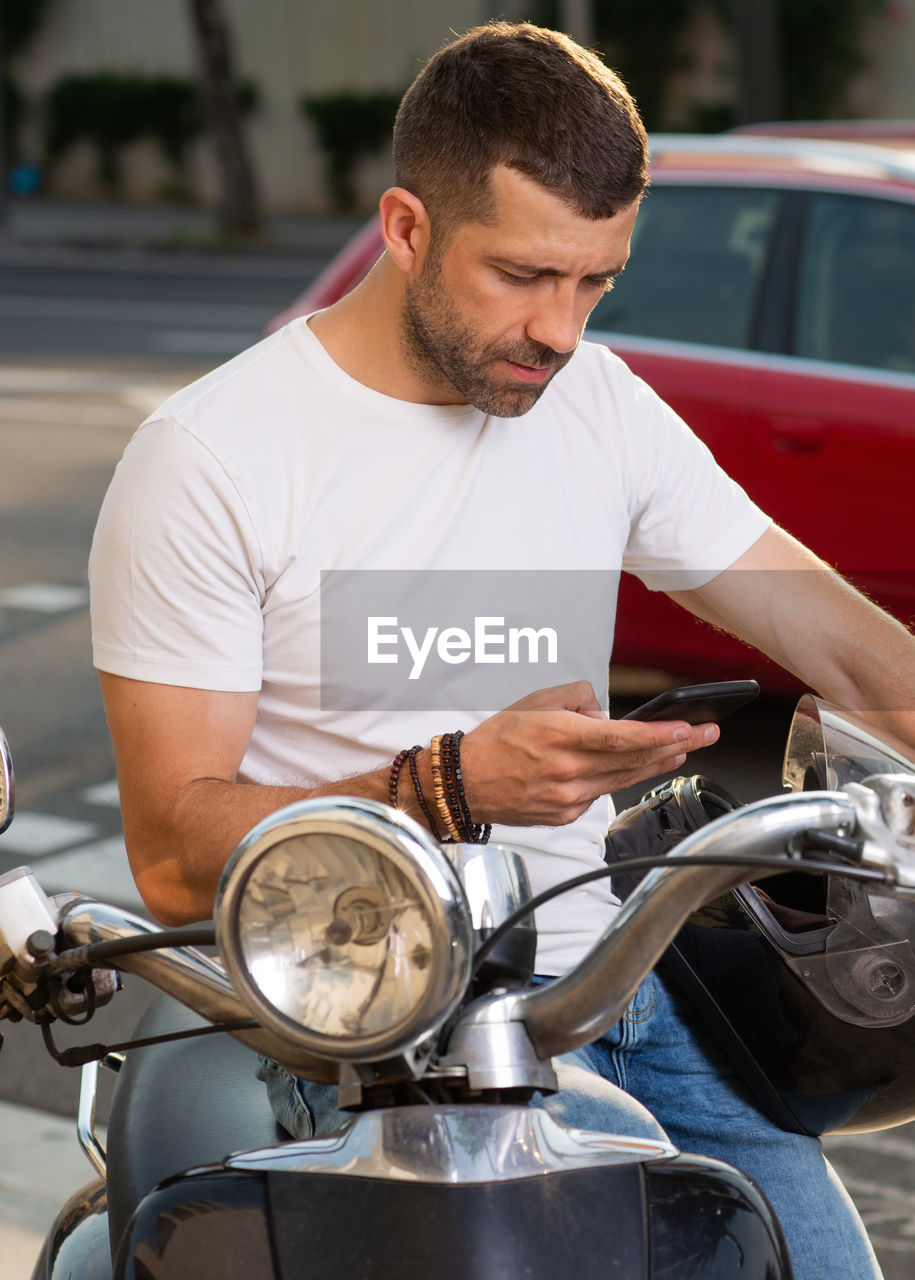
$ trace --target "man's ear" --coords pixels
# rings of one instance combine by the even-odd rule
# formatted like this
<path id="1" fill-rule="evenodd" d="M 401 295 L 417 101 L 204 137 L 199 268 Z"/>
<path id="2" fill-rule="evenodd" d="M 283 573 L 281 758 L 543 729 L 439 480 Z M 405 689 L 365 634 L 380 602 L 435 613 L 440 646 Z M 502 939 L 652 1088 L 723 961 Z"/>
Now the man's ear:
<path id="1" fill-rule="evenodd" d="M 395 187 L 388 190 L 382 195 L 379 205 L 381 231 L 389 256 L 396 266 L 408 275 L 416 276 L 420 273 L 428 249 L 430 234 L 430 221 L 424 203 L 404 188 Z"/>

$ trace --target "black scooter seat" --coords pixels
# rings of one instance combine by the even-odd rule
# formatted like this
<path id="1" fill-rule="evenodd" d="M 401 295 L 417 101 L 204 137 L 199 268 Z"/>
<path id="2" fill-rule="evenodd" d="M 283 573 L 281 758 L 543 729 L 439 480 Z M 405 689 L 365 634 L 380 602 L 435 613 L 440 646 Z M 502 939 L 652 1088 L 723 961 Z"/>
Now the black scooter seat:
<path id="1" fill-rule="evenodd" d="M 263 1082 L 257 1078 L 257 1053 L 225 1033 L 132 1050 L 118 1075 L 110 1111 L 107 1141 L 109 1228 L 113 1251 L 141 1198 L 162 1180 L 191 1168 L 220 1161 L 234 1151 L 273 1145 L 290 1138 L 274 1119 Z M 146 1037 L 209 1025 L 170 997 L 162 996 L 153 1002 L 137 1026 L 137 1037 Z"/>

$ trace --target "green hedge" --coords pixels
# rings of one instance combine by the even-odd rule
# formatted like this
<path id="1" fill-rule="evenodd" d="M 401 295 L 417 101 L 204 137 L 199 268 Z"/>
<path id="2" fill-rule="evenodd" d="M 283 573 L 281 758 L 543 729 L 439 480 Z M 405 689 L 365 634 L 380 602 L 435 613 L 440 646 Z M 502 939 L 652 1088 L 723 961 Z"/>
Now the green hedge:
<path id="1" fill-rule="evenodd" d="M 324 156 L 328 188 L 336 210 L 344 213 L 354 208 L 356 201 L 354 178 L 357 160 L 362 156 L 379 152 L 390 139 L 394 121 L 402 94 L 389 92 L 364 93 L 345 91 L 326 95 L 302 97 L 299 104 L 302 111 L 314 126 Z"/>
<path id="2" fill-rule="evenodd" d="M 46 148 L 49 162 L 55 161 L 80 139 L 92 142 L 97 150 L 99 180 L 112 189 L 120 182 L 120 158 L 123 147 L 146 137 L 157 141 L 174 171 L 177 184 L 183 185 L 187 146 L 204 131 L 205 117 L 200 90 L 195 82 L 177 77 L 127 75 L 103 72 L 61 77 L 45 97 L 44 108 Z M 243 113 L 255 109 L 258 93 L 250 84 L 239 86 L 238 100 Z"/>

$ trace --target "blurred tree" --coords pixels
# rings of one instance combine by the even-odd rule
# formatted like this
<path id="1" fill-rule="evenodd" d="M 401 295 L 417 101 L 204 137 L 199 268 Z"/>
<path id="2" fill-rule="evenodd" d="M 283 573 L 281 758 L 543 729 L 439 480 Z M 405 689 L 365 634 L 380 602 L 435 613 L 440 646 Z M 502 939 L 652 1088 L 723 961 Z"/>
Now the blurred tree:
<path id="1" fill-rule="evenodd" d="M 5 189 L 5 176 L 8 166 L 19 160 L 19 131 L 25 112 L 25 98 L 11 70 L 11 64 L 26 47 L 37 32 L 53 0 L 0 0 L 0 188 Z"/>
<path id="2" fill-rule="evenodd" d="M 733 20 L 737 57 L 737 85 L 736 120 L 739 124 L 777 120 L 782 114 L 782 73 L 780 9 L 789 9 L 791 5 L 777 0 L 733 0 Z"/>
<path id="3" fill-rule="evenodd" d="M 700 0 L 667 0 L 648 9 L 643 0 L 590 0 L 589 26 L 596 46 L 603 51 L 609 64 L 620 73 L 637 101 L 641 115 L 650 129 L 660 128 L 662 101 L 669 74 L 677 65 L 676 45 Z M 531 20 L 550 27 L 561 28 L 565 9 L 562 0 L 532 0 L 530 7 Z"/>
<path id="4" fill-rule="evenodd" d="M 596 38 L 600 47 L 605 50 L 610 64 L 618 69 L 635 98 L 647 127 L 651 129 L 662 127 L 663 98 L 670 73 L 682 66 L 682 57 L 678 54 L 677 45 L 697 6 L 697 0 L 665 0 L 664 4 L 651 6 L 650 18 L 642 0 L 594 0 Z"/>
<path id="5" fill-rule="evenodd" d="M 887 0 L 782 0 L 779 23 L 781 43 L 783 114 L 786 119 L 819 119 L 846 113 L 845 96 L 849 81 L 868 64 L 861 39 L 868 23 L 886 12 L 889 7 Z"/>
<path id="6" fill-rule="evenodd" d="M 592 48 L 594 43 L 594 9 L 593 0 L 559 0 L 559 24 L 561 29 L 585 47 Z"/>
<path id="7" fill-rule="evenodd" d="M 866 65 L 862 36 L 868 23 L 888 10 L 888 0 L 665 0 L 648 8 L 642 0 L 590 0 L 595 42 L 632 91 L 648 129 L 664 129 L 663 98 L 669 75 L 684 64 L 678 46 L 698 8 L 711 8 L 734 39 L 738 63 L 739 91 L 732 110 L 725 102 L 696 111 L 697 127 L 724 128 L 736 121 L 767 118 L 816 119 L 845 112 L 844 97 L 850 79 Z M 561 28 L 566 7 L 564 0 L 532 0 L 528 7 L 530 21 Z"/>
<path id="8" fill-rule="evenodd" d="M 227 234 L 246 236 L 258 233 L 261 228 L 259 201 L 253 172 L 243 134 L 234 73 L 229 21 L 221 0 L 190 0 L 190 14 L 195 37 L 204 103 L 209 126 L 214 145 L 221 186 L 220 228 Z"/>
<path id="9" fill-rule="evenodd" d="M 2 34 L 4 58 L 12 59 L 25 47 L 35 34 L 53 0 L 1 0 L 0 5 L 0 34 Z"/>

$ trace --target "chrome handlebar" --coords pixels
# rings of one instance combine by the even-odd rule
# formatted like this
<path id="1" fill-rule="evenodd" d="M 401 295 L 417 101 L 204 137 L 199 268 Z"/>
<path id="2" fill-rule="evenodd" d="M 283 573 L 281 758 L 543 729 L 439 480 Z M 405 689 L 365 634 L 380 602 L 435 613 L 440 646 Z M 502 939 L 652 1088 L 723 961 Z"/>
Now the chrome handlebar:
<path id="1" fill-rule="evenodd" d="M 709 900 L 747 880 L 747 867 L 733 864 L 723 866 L 663 867 L 647 874 L 583 962 L 561 978 L 516 997 L 520 1017 L 539 1057 L 553 1056 L 594 1041 L 618 1021 L 635 991 L 690 915 Z M 693 833 L 677 846 L 678 863 L 694 855 L 743 857 L 782 853 L 788 843 L 810 828 L 845 836 L 856 827 L 853 803 L 831 793 L 807 793 L 802 797 L 786 795 L 757 802 L 727 815 Z M 777 874 L 770 869 L 758 875 Z"/>
<path id="2" fill-rule="evenodd" d="M 249 1019 L 250 1013 L 237 994 L 220 963 L 193 947 L 179 947 L 124 955 L 118 958 L 117 968 L 138 976 L 181 1002 L 214 1024 Z M 59 926 L 68 943 L 75 947 L 160 932 L 156 925 L 127 911 L 83 897 L 78 896 L 63 905 Z M 308 1054 L 279 1036 L 261 1027 L 233 1030 L 235 1037 L 266 1056 L 278 1060 L 291 1071 L 321 1082 L 336 1083 L 339 1074 L 337 1064 Z"/>

